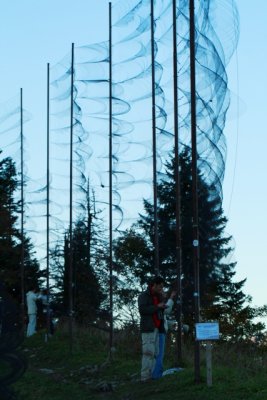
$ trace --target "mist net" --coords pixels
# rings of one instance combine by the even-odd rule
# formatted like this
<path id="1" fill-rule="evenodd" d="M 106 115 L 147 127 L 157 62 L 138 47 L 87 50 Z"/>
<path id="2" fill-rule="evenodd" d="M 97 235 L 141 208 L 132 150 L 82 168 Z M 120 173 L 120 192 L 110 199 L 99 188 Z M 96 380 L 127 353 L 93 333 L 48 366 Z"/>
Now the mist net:
<path id="1" fill-rule="evenodd" d="M 70 152 L 70 126 L 73 125 L 73 222 L 85 212 L 88 196 L 93 193 L 95 207 L 101 211 L 104 222 L 108 225 L 110 157 L 112 161 L 112 182 L 113 230 L 118 233 L 134 222 L 142 210 L 144 198 L 150 199 L 153 193 L 152 140 L 152 68 L 155 72 L 156 152 L 158 182 L 164 175 L 164 164 L 169 158 L 174 146 L 173 85 L 173 20 L 171 0 L 154 0 L 154 46 L 155 64 L 152 66 L 151 47 L 151 2 L 147 0 L 114 0 L 112 4 L 112 38 L 110 59 L 109 30 L 106 26 L 107 40 L 103 42 L 74 47 L 73 87 L 72 83 L 71 52 L 51 68 L 50 89 L 50 132 L 51 136 L 50 185 L 50 211 L 52 240 L 56 241 L 69 226 Z M 230 99 L 227 78 L 226 67 L 237 45 L 239 24 L 237 10 L 234 0 L 195 0 L 196 88 L 198 166 L 203 178 L 212 190 L 212 195 L 222 197 L 222 183 L 224 174 L 226 151 L 226 142 L 223 132 Z M 178 122 L 180 151 L 186 146 L 191 146 L 189 8 L 188 0 L 177 0 L 176 17 L 177 21 L 178 91 Z M 109 116 L 112 107 L 112 152 L 110 148 Z M 45 205 L 45 185 L 39 192 L 39 204 Z M 73 93 L 73 119 L 70 121 L 71 93 Z M 111 100 L 109 95 L 110 83 L 110 64 L 111 60 L 112 80 Z M 39 215 L 45 215 L 45 210 Z"/>

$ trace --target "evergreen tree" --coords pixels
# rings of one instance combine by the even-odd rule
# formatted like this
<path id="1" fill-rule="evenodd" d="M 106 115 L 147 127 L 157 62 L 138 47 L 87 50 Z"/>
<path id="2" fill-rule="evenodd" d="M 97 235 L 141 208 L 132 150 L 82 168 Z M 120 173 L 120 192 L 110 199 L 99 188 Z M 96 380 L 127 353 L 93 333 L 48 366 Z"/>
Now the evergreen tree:
<path id="1" fill-rule="evenodd" d="M 38 262 L 34 256 L 32 243 L 29 238 L 25 235 L 22 242 L 21 231 L 18 228 L 18 221 L 20 213 L 20 202 L 15 200 L 15 194 L 18 187 L 18 183 L 16 174 L 15 164 L 10 157 L 0 160 L 0 280 L 5 283 L 6 288 L 12 296 L 21 302 L 21 265 L 22 243 L 24 247 L 24 264 L 25 276 L 23 277 L 25 284 L 25 290 L 29 286 L 33 285 L 38 287 L 39 283 L 40 275 Z"/>
<path id="2" fill-rule="evenodd" d="M 92 212 L 90 204 L 88 203 L 87 211 L 87 216 L 78 220 L 74 227 L 72 237 L 72 259 L 73 305 L 77 322 L 92 322 L 97 319 L 103 306 L 106 296 L 106 291 L 104 290 L 105 278 L 105 259 L 103 241 L 99 238 L 100 234 L 99 228 L 94 221 L 94 216 Z M 57 302 L 61 304 L 64 313 L 67 314 L 69 309 L 69 294 L 70 268 L 69 264 L 70 252 L 69 232 L 65 233 L 63 251 L 59 244 L 52 253 L 52 257 L 54 264 L 54 270 L 53 277 L 56 282 L 56 294 Z"/>
<path id="3" fill-rule="evenodd" d="M 97 312 L 100 308 L 101 303 L 104 299 L 104 297 L 98 278 L 90 261 L 94 259 L 90 257 L 89 240 L 89 234 L 88 227 L 80 220 L 76 225 L 73 234 L 73 274 L 74 290 L 73 294 L 74 298 L 74 307 L 77 318 L 80 322 L 85 321 L 94 321 L 98 314 Z M 68 263 L 66 259 L 65 262 L 65 267 Z M 66 295 L 68 292 L 64 291 Z M 68 250 L 67 255 L 68 257 Z"/>
<path id="4" fill-rule="evenodd" d="M 220 320 L 220 329 L 222 333 L 222 337 L 226 339 L 231 339 L 231 342 L 237 342 L 243 340 L 247 340 L 251 341 L 252 338 L 259 342 L 264 339 L 263 331 L 266 325 L 262 322 L 253 322 L 255 318 L 266 317 L 267 313 L 267 306 L 259 307 L 252 307 L 251 304 L 252 300 L 251 296 L 243 294 L 242 289 L 246 279 L 242 280 L 238 282 L 234 282 L 233 279 L 235 272 L 232 263 L 223 270 L 220 283 L 218 286 L 218 292 L 213 303 L 207 311 L 207 314 L 211 320 Z"/>
<path id="5" fill-rule="evenodd" d="M 232 250 L 230 245 L 231 237 L 227 237 L 224 232 L 227 220 L 223 214 L 220 196 L 214 196 L 215 190 L 207 185 L 198 171 L 199 238 L 200 250 L 199 268 L 200 272 L 200 290 L 201 314 L 204 321 L 212 318 L 219 319 L 219 314 L 215 312 L 216 307 L 222 306 L 226 297 L 236 303 L 236 308 L 239 313 L 246 308 L 245 304 L 248 299 L 242 292 L 244 281 L 233 283 L 235 263 L 226 262 Z M 132 307 L 135 292 L 138 287 L 142 286 L 154 272 L 153 255 L 153 205 L 145 199 L 144 204 L 144 213 L 135 224 L 118 239 L 115 246 L 115 255 L 117 272 L 123 276 L 126 288 L 122 287 L 117 290 L 118 294 L 125 303 Z M 194 277 L 192 261 L 192 192 L 191 163 L 189 151 L 185 149 L 180 156 L 181 204 L 182 270 L 182 310 L 185 322 L 192 326 L 194 310 Z M 177 275 L 176 268 L 175 233 L 175 199 L 174 158 L 166 164 L 166 176 L 158 185 L 158 218 L 160 273 L 170 285 L 174 283 Z M 234 308 L 230 306 L 224 309 L 224 316 L 232 326 L 231 313 Z"/>

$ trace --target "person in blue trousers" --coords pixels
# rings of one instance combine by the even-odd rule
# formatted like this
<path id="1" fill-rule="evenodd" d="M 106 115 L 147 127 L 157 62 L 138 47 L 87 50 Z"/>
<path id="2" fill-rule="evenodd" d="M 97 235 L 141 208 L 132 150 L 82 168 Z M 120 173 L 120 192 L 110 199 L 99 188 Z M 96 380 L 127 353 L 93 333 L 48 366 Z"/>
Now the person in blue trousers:
<path id="1" fill-rule="evenodd" d="M 174 296 L 175 298 L 177 292 L 173 291 L 170 296 L 166 303 L 166 308 L 164 309 L 163 318 L 161 325 L 159 328 L 159 339 L 158 337 L 159 342 L 158 353 L 156 359 L 155 366 L 152 373 L 152 379 L 158 379 L 162 377 L 163 371 L 163 362 L 165 350 L 166 335 L 168 330 L 168 321 L 167 316 L 171 313 L 174 303 Z"/>

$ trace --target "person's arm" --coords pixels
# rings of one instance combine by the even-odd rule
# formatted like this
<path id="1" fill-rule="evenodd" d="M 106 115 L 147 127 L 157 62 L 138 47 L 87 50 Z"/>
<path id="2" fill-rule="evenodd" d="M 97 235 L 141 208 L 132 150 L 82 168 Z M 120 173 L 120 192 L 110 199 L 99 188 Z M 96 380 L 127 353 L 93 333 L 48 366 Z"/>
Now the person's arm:
<path id="1" fill-rule="evenodd" d="M 171 313 L 174 303 L 174 299 L 176 295 L 176 293 L 177 292 L 173 291 L 170 296 L 170 297 L 166 303 L 166 307 L 164 311 L 165 312 L 163 313 L 167 315 Z"/>
<path id="2" fill-rule="evenodd" d="M 167 315 L 171 313 L 174 303 L 174 300 L 170 298 L 169 298 L 166 304 L 166 309 L 165 307 L 164 314 L 166 314 Z"/>

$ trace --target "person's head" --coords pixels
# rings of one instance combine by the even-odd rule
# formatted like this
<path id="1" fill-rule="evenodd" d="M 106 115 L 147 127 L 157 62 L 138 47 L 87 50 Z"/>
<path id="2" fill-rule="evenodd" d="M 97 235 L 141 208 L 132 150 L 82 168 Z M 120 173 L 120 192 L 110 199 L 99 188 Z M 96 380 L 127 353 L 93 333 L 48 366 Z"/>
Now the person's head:
<path id="1" fill-rule="evenodd" d="M 156 276 L 150 280 L 150 284 L 149 286 L 152 294 L 158 295 L 162 294 L 163 288 L 165 283 L 164 279 L 160 276 Z"/>

